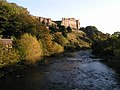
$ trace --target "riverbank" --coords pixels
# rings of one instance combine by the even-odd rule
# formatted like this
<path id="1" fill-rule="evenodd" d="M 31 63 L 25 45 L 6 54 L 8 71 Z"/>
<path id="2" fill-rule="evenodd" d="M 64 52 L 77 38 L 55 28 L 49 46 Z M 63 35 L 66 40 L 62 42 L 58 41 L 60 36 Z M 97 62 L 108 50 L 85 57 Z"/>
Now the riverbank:
<path id="1" fill-rule="evenodd" d="M 103 59 L 102 63 L 103 62 L 104 63 L 115 70 L 116 72 L 120 74 L 120 62 L 118 58 L 108 58 L 106 59 L 107 58 Z"/>

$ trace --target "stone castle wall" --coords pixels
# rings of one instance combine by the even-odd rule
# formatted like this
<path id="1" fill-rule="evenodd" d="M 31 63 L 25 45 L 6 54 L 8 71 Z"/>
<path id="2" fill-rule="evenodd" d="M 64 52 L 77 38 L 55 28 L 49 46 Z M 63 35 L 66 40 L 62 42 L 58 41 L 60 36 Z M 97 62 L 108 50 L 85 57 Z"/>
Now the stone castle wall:
<path id="1" fill-rule="evenodd" d="M 80 28 L 80 24 L 79 20 L 77 20 L 74 18 L 62 18 L 62 19 L 61 25 L 65 25 L 63 26 L 67 27 L 69 26 L 74 29 L 79 29 Z"/>
<path id="2" fill-rule="evenodd" d="M 47 25 L 48 27 L 52 22 L 51 18 L 38 17 L 36 17 L 39 21 L 40 22 L 41 22 Z"/>
<path id="3" fill-rule="evenodd" d="M 57 23 L 54 23 L 51 19 L 51 18 L 38 17 L 36 17 L 39 21 L 39 22 L 43 23 L 47 26 L 57 25 L 55 24 Z"/>
<path id="4" fill-rule="evenodd" d="M 75 19 L 76 18 L 62 18 L 62 21 L 60 21 L 61 23 L 61 25 L 65 26 L 67 28 L 69 26 L 73 29 L 80 29 L 80 21 Z M 39 21 L 40 22 L 44 23 L 46 26 L 50 26 L 54 25 L 57 26 L 57 22 L 56 24 L 52 19 L 51 21 L 51 18 L 37 17 L 36 17 Z"/>

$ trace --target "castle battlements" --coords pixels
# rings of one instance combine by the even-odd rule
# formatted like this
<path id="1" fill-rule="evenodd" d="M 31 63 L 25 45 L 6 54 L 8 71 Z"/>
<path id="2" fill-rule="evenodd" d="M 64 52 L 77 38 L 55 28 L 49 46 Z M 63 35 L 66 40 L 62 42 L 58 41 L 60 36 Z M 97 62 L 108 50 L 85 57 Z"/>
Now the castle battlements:
<path id="1" fill-rule="evenodd" d="M 66 29 L 69 25 L 72 29 L 79 29 L 80 27 L 80 21 L 75 19 L 76 18 L 62 18 L 62 21 L 61 19 L 60 24 L 66 27 Z M 43 23 L 47 26 L 58 25 L 52 20 L 51 19 L 51 18 L 37 17 L 36 17 L 39 21 L 39 22 Z"/>
<path id="2" fill-rule="evenodd" d="M 67 27 L 69 26 L 74 29 L 79 29 L 80 28 L 80 24 L 79 20 L 77 20 L 74 18 L 62 18 L 62 19 L 61 25 L 65 25 L 63 26 Z"/>
<path id="3" fill-rule="evenodd" d="M 47 26 L 51 25 L 53 23 L 51 19 L 52 18 L 48 18 L 40 17 L 36 16 L 36 17 L 39 21 L 39 22 L 43 23 Z"/>

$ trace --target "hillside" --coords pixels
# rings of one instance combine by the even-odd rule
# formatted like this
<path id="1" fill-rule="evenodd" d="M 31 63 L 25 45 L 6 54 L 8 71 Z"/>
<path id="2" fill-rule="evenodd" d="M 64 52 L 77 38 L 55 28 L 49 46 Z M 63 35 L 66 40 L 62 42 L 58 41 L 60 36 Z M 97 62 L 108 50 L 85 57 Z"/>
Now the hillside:
<path id="1" fill-rule="evenodd" d="M 0 40 L 4 40 L 4 38 L 12 38 L 12 48 L 11 48 L 8 53 L 8 49 L 1 41 L 0 48 L 0 54 L 1 58 L 0 61 L 0 65 L 1 69 L 3 67 L 17 63 L 23 62 L 23 61 L 28 63 L 29 64 L 35 63 L 39 61 L 45 56 L 49 56 L 55 54 L 61 53 L 65 51 L 66 50 L 67 51 L 71 49 L 79 49 L 85 47 L 89 48 L 90 47 L 89 40 L 85 35 L 85 33 L 81 31 L 71 29 L 71 27 L 66 27 L 58 24 L 53 23 L 58 26 L 45 26 L 48 24 L 39 21 L 35 16 L 31 15 L 27 9 L 14 3 L 8 3 L 8 2 L 4 0 L 0 0 L 0 23 L 0 36 L 2 39 Z M 6 54 L 2 54 L 2 53 L 6 53 Z M 7 54 L 7 58 L 6 57 Z"/>

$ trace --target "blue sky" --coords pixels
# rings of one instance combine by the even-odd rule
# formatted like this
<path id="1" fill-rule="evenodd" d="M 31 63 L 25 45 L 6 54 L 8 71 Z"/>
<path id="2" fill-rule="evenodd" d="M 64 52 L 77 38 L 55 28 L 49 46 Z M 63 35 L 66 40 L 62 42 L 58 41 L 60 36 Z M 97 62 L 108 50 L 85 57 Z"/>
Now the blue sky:
<path id="1" fill-rule="evenodd" d="M 99 30 L 105 33 L 109 33 L 111 34 L 116 31 L 120 31 L 120 0 L 6 0 L 9 2 L 13 2 L 28 9 L 32 15 L 45 17 L 50 18 L 52 18 L 54 20 L 61 20 L 62 17 L 69 17 L 75 18 L 80 20 L 81 26 L 81 27 L 85 27 L 91 25 L 96 26 L 98 29 Z"/>

